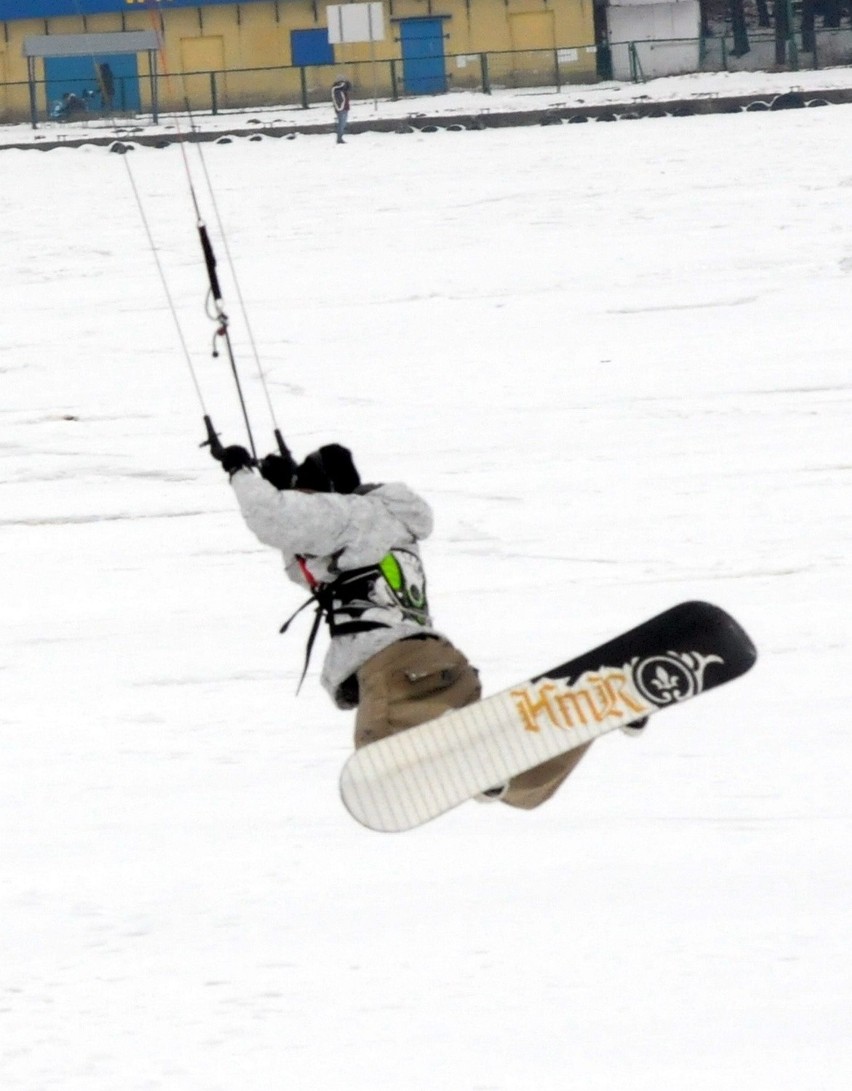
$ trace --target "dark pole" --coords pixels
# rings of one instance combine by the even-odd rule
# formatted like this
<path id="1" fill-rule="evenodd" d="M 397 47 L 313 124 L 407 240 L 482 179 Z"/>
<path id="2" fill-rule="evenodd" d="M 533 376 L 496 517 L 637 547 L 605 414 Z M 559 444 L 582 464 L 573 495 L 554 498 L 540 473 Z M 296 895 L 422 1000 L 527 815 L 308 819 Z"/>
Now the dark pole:
<path id="1" fill-rule="evenodd" d="M 157 51 L 149 51 L 149 74 L 151 85 L 152 118 L 154 125 L 158 124 L 158 82 Z"/>
<path id="2" fill-rule="evenodd" d="M 27 56 L 28 82 L 32 128 L 37 129 L 37 112 L 35 82 L 35 58 L 31 56 Z"/>

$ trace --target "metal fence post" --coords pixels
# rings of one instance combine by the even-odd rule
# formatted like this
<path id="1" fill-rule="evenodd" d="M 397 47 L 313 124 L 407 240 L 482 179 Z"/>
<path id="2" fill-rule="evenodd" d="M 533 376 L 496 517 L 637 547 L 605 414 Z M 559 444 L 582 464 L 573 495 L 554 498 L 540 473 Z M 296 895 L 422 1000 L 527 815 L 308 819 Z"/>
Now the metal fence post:
<path id="1" fill-rule="evenodd" d="M 795 37 L 795 30 L 792 0 L 786 0 L 787 36 L 788 34 L 788 61 L 794 70 L 798 70 L 798 49 Z"/>
<path id="2" fill-rule="evenodd" d="M 491 94 L 491 89 L 488 64 L 488 54 L 483 52 L 479 54 L 480 59 L 482 84 L 482 89 L 485 94 Z"/>
<path id="3" fill-rule="evenodd" d="M 218 113 L 217 88 L 216 73 L 210 72 L 211 98 L 211 111 L 214 116 Z"/>
<path id="4" fill-rule="evenodd" d="M 631 78 L 634 83 L 643 82 L 645 81 L 644 73 L 642 69 L 641 62 L 636 44 L 636 42 L 632 41 L 629 44 L 629 53 Z"/>
<path id="5" fill-rule="evenodd" d="M 35 75 L 34 58 L 27 56 L 28 76 L 28 87 L 30 108 L 31 122 L 32 128 L 36 129 L 38 124 L 37 117 L 37 105 L 35 79 Z"/>
<path id="6" fill-rule="evenodd" d="M 554 61 L 555 83 L 557 94 L 561 91 L 559 58 L 559 51 L 554 48 Z"/>
<path id="7" fill-rule="evenodd" d="M 305 67 L 300 67 L 299 72 L 300 78 L 301 104 L 303 109 L 309 109 L 306 71 Z"/>

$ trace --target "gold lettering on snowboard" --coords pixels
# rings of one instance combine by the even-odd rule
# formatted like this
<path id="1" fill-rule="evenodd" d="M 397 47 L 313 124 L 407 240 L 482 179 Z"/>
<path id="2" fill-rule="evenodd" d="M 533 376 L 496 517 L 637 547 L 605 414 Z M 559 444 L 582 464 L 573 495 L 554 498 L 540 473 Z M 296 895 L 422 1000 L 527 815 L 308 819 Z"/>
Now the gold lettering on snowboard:
<path id="1" fill-rule="evenodd" d="M 573 685 L 547 679 L 510 692 L 526 731 L 539 733 L 542 725 L 562 729 L 570 729 L 591 724 L 599 724 L 610 719 L 628 721 L 643 715 L 651 709 L 633 689 L 631 671 L 627 668 L 587 672 Z"/>

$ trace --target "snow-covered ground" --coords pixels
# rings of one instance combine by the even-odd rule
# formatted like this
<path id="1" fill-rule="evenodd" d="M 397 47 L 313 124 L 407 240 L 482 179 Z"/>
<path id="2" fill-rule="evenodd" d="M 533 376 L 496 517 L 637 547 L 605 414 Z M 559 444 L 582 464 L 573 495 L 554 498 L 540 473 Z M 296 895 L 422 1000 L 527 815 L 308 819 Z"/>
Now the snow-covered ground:
<path id="1" fill-rule="evenodd" d="M 161 149 L 116 156 L 101 148 L 3 152 L 2 391 L 0 743 L 0 1081 L 5 1091 L 271 1091 L 277 1089 L 444 1091 L 730 1091 L 839 1091 L 850 1083 L 849 816 L 850 418 L 852 307 L 852 170 L 847 153 L 852 107 L 563 127 L 355 136 L 338 149 L 330 137 Z M 226 362 L 209 356 L 212 335 L 185 161 L 215 241 L 251 417 L 261 450 L 272 448 L 271 423 L 205 180 L 209 174 L 279 425 L 298 454 L 331 439 L 351 444 L 366 479 L 405 479 L 433 502 L 438 527 L 426 550 L 436 619 L 480 667 L 492 692 L 684 599 L 703 598 L 729 609 L 754 637 L 762 657 L 749 676 L 654 721 L 641 739 L 602 738 L 553 802 L 530 815 L 473 803 L 410 835 L 373 835 L 350 821 L 337 798 L 336 777 L 350 749 L 351 717 L 333 710 L 312 675 L 296 699 L 304 630 L 276 635 L 300 598 L 242 524 L 223 473 L 200 445 L 205 408 L 228 443 L 245 438 Z M 133 195 L 138 190 L 203 397 L 199 402 Z"/>

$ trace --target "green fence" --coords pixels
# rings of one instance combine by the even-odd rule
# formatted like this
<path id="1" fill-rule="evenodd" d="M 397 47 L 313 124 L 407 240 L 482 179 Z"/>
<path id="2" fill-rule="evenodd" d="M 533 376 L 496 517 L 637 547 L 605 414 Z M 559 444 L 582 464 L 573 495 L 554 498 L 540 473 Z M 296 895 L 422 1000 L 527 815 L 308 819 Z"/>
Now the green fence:
<path id="1" fill-rule="evenodd" d="M 558 92 L 567 86 L 610 80 L 641 82 L 660 76 L 705 71 L 778 70 L 778 45 L 772 31 L 749 32 L 749 52 L 736 49 L 733 35 L 708 36 L 701 39 L 674 39 L 571 45 L 550 49 L 445 55 L 444 92 L 473 91 L 489 94 L 503 89 L 531 88 Z M 404 60 L 398 59 L 305 67 L 287 66 L 195 72 L 157 77 L 157 98 L 160 110 L 181 112 L 188 106 L 198 115 L 237 110 L 271 108 L 309 109 L 316 105 L 328 106 L 331 84 L 342 74 L 352 81 L 355 100 L 409 98 Z M 818 30 L 806 48 L 799 32 L 786 43 L 785 67 L 803 69 L 852 63 L 852 30 Z M 29 84 L 21 81 L 0 83 L 0 122 L 31 121 L 36 124 L 49 118 L 51 104 L 46 101 L 44 83 L 37 83 L 31 105 Z M 112 116 L 119 116 L 125 90 L 118 80 Z M 143 95 L 147 94 L 147 79 L 139 79 Z M 96 94 L 90 114 L 98 117 Z M 150 112 L 150 104 L 143 99 L 142 113 Z M 90 90 L 98 92 L 94 79 Z"/>

